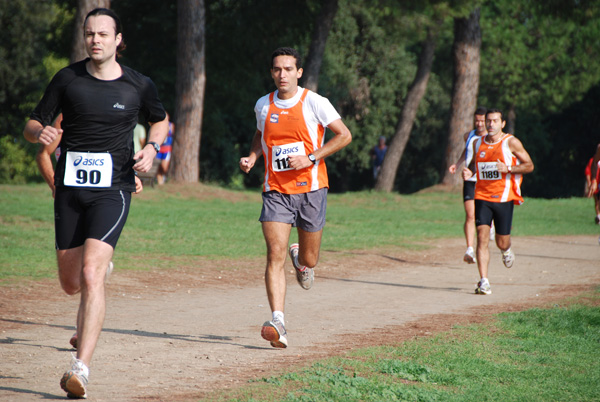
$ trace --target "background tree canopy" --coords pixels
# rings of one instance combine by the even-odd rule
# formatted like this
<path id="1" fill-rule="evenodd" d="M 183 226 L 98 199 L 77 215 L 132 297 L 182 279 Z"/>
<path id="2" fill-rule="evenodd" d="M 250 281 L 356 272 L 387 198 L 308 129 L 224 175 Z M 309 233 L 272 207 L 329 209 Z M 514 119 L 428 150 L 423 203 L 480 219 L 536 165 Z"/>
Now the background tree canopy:
<path id="1" fill-rule="evenodd" d="M 551 0 L 544 2 L 525 2 L 517 0 L 427 1 L 412 9 L 399 1 L 341 0 L 328 38 L 319 79 L 319 93 L 330 99 L 354 135 L 352 144 L 327 160 L 333 191 L 359 190 L 373 187 L 369 153 L 380 135 L 392 136 L 408 89 L 415 75 L 420 47 L 425 35 L 423 27 L 432 23 L 432 7 L 446 7 L 449 17 L 435 22 L 440 26 L 432 73 L 396 177 L 395 190 L 407 194 L 438 183 L 442 177 L 453 76 L 452 49 L 454 17 L 480 6 L 482 36 L 479 105 L 502 108 L 537 166 L 535 172 L 525 178 L 523 189 L 526 196 L 562 197 L 582 195 L 584 167 L 600 141 L 598 109 L 600 97 L 600 70 L 597 56 L 600 52 L 600 0 Z M 260 187 L 264 168 L 258 165 L 248 177 L 239 171 L 237 160 L 248 152 L 255 125 L 253 107 L 259 97 L 275 89 L 269 73 L 271 51 L 280 46 L 294 46 L 306 57 L 321 1 L 206 0 L 206 86 L 200 162 L 201 180 L 236 187 Z M 26 144 L 22 136 L 23 126 L 54 72 L 68 64 L 77 0 L 0 0 L 0 182 L 39 181 L 33 158 L 37 147 Z M 121 62 L 153 78 L 167 110 L 173 115 L 175 104 L 177 2 L 154 0 L 112 0 L 111 6 L 122 18 L 127 49 Z"/>

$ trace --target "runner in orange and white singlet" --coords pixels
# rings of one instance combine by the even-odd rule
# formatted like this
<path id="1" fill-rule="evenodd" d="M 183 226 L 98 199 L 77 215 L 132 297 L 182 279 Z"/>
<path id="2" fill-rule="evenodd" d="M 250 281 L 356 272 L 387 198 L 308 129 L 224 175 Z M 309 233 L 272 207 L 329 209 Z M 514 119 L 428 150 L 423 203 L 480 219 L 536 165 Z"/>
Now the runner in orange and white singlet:
<path id="1" fill-rule="evenodd" d="M 522 175 L 513 173 L 503 174 L 498 170 L 498 161 L 503 162 L 511 172 L 512 168 L 519 164 L 519 160 L 512 153 L 509 147 L 509 140 L 514 137 L 510 134 L 504 134 L 499 141 L 492 143 L 488 142 L 487 136 L 480 138 L 475 145 L 477 152 L 475 156 L 475 165 L 478 184 L 475 191 L 475 199 L 493 202 L 503 202 L 512 201 L 518 205 L 523 204 L 523 198 L 521 195 L 520 185 L 522 181 Z"/>
<path id="2" fill-rule="evenodd" d="M 325 127 L 310 117 L 312 110 L 303 111 L 307 102 L 308 88 L 298 91 L 299 99 L 292 107 L 283 109 L 278 107 L 274 100 L 275 92 L 269 94 L 269 104 L 261 107 L 267 109 L 267 114 L 263 124 L 262 150 L 267 162 L 265 166 L 265 182 L 263 188 L 264 192 L 273 191 L 288 194 L 298 194 L 317 190 L 329 186 L 327 173 L 324 161 L 318 161 L 307 169 L 298 171 L 289 166 L 289 155 L 309 155 L 322 146 L 324 141 Z M 330 118 L 336 119 L 340 117 L 333 108 L 330 112 Z M 298 96 L 294 96 L 294 101 Z"/>
<path id="3" fill-rule="evenodd" d="M 255 107 L 257 126 L 249 155 L 240 159 L 240 169 L 248 174 L 261 154 L 265 160 L 265 178 L 263 188 L 263 204 L 260 219 L 267 247 L 267 262 L 265 279 L 272 320 L 264 322 L 260 335 L 275 348 L 285 348 L 288 344 L 284 316 L 286 285 L 284 265 L 288 252 L 296 272 L 297 281 L 305 289 L 311 289 L 314 279 L 314 268 L 318 262 L 322 233 L 325 221 L 327 190 L 329 186 L 324 158 L 340 150 L 351 142 L 351 133 L 342 121 L 339 114 L 327 99 L 311 91 L 298 86 L 298 81 L 303 72 L 298 52 L 291 48 L 279 48 L 273 52 L 271 72 L 277 91 L 261 97 Z M 291 227 L 297 227 L 298 242 L 288 246 Z M 325 143 L 326 127 L 333 132 L 334 136 Z"/>
<path id="4" fill-rule="evenodd" d="M 511 247 L 511 232 L 514 204 L 521 204 L 523 200 L 520 189 L 523 174 L 532 172 L 534 168 L 532 160 L 520 141 L 515 137 L 502 131 L 506 123 L 503 118 L 502 110 L 497 109 L 489 109 L 486 114 L 486 125 L 488 134 L 477 141 L 473 145 L 474 157 L 469 167 L 465 167 L 463 171 L 463 179 L 467 180 L 475 174 L 477 178 L 477 183 L 475 187 L 475 218 L 477 230 L 477 251 L 476 255 L 480 279 L 475 290 L 476 294 L 491 294 L 491 289 L 488 278 L 490 228 L 493 222 L 495 229 L 495 238 L 496 244 L 501 251 L 504 265 L 508 268 L 512 267 L 515 257 Z"/>

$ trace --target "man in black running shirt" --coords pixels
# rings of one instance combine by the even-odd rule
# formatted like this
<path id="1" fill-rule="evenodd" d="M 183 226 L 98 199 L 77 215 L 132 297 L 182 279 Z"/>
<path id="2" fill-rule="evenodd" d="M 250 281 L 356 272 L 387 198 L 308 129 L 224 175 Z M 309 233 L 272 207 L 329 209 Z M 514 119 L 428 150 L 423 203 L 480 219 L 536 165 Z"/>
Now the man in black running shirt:
<path id="1" fill-rule="evenodd" d="M 154 85 L 150 79 L 135 71 L 119 64 L 116 59 L 118 51 L 124 49 L 120 19 L 109 9 L 95 9 L 88 14 L 84 23 L 85 45 L 89 58 L 64 68 L 55 75 L 26 125 L 24 135 L 27 141 L 49 145 L 60 135 L 61 156 L 58 161 L 54 178 L 56 190 L 54 203 L 56 244 L 60 284 L 67 294 L 81 293 L 77 322 L 77 355 L 70 370 L 63 375 L 60 384 L 69 397 L 85 398 L 89 372 L 88 368 L 101 331 L 105 315 L 105 278 L 114 250 L 128 214 L 132 194 L 135 190 L 134 171 L 147 172 L 168 131 L 168 121 Z M 151 125 L 147 145 L 137 153 L 133 153 L 133 131 L 140 112 Z M 52 126 L 51 122 L 62 111 L 63 117 L 60 130 Z"/>

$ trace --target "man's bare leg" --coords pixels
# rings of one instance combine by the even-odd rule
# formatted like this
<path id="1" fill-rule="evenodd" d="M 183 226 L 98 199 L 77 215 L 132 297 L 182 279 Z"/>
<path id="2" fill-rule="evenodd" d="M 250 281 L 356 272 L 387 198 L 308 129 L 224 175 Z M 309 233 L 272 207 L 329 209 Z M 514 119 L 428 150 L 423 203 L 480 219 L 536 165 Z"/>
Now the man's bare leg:
<path id="1" fill-rule="evenodd" d="M 61 285 L 67 294 L 74 294 L 81 291 L 81 296 L 77 322 L 78 344 L 77 358 L 89 366 L 102 327 L 105 314 L 105 292 L 104 285 L 106 270 L 112 258 L 113 252 L 112 246 L 95 239 L 88 239 L 82 247 L 66 250 L 61 250 L 57 252 L 59 268 L 59 276 Z"/>
<path id="2" fill-rule="evenodd" d="M 262 227 L 267 247 L 267 263 L 265 275 L 265 280 L 269 304 L 272 311 L 284 311 L 286 288 L 286 280 L 285 276 L 284 265 L 287 254 L 289 237 L 291 230 L 291 225 L 279 222 L 263 222 Z"/>
<path id="3" fill-rule="evenodd" d="M 286 348 L 287 344 L 286 331 L 284 325 L 284 313 L 286 289 L 286 281 L 284 267 L 291 228 L 291 224 L 287 224 L 279 222 L 263 222 L 262 227 L 267 247 L 267 263 L 265 275 L 265 281 L 268 300 L 273 316 L 272 320 L 264 323 L 261 332 L 261 336 L 270 342 L 272 347 L 281 348 Z"/>
<path id="4" fill-rule="evenodd" d="M 322 236 L 322 230 L 315 232 L 308 232 L 298 228 L 299 248 L 298 260 L 299 264 L 313 269 L 317 264 L 319 259 Z"/>
<path id="5" fill-rule="evenodd" d="M 477 227 L 477 263 L 479 272 L 481 278 L 487 278 L 488 274 L 489 256 L 489 241 L 490 225 L 481 225 Z"/>

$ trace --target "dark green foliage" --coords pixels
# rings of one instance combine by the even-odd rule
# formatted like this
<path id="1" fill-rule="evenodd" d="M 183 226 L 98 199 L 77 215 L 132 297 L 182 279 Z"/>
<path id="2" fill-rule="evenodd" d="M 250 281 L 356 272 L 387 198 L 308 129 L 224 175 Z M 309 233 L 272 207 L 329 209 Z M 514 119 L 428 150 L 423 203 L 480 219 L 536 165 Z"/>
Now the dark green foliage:
<path id="1" fill-rule="evenodd" d="M 56 10 L 49 2 L 40 2 L 33 0 L 0 0 L 0 118 L 0 137 L 7 135 L 21 133 L 24 122 L 24 116 L 27 116 L 41 95 L 40 89 L 47 81 L 45 68 L 42 62 L 47 53 L 46 36 L 50 34 L 50 30 Z"/>
<path id="2" fill-rule="evenodd" d="M 317 91 L 330 99 L 353 134 L 353 143 L 327 160 L 332 192 L 367 189 L 373 185 L 369 152 L 380 136 L 393 137 L 404 98 L 415 73 L 421 43 L 427 26 L 439 27 L 434 64 L 427 91 L 421 104 L 396 178 L 395 189 L 406 194 L 439 183 L 444 159 L 453 75 L 452 50 L 454 17 L 469 13 L 473 7 L 481 6 L 482 47 L 479 104 L 516 112 L 515 133 L 532 156 L 537 170 L 525 177 L 523 189 L 526 196 L 549 197 L 580 195 L 583 187 L 583 169 L 600 138 L 597 121 L 600 78 L 596 55 L 600 53 L 600 0 L 529 2 L 514 0 L 456 1 L 430 0 L 409 4 L 394 0 L 339 0 L 339 7 L 326 48 Z M 264 169 L 262 159 L 248 176 L 238 169 L 239 158 L 247 154 L 256 127 L 253 109 L 257 98 L 275 89 L 269 73 L 271 51 L 280 46 L 294 46 L 305 56 L 322 2 L 314 0 L 296 1 L 206 0 L 206 87 L 200 161 L 201 180 L 239 188 L 260 186 Z M 24 164 L 31 163 L 36 147 L 24 146 L 21 132 L 26 119 L 40 97 L 50 77 L 69 59 L 76 0 L 0 0 L 0 137 L 8 135 L 16 139 L 14 143 L 26 151 Z M 177 14 L 176 1 L 112 0 L 111 5 L 123 20 L 124 38 L 128 48 L 120 61 L 152 78 L 169 113 L 174 114 L 175 105 Z M 11 179 L 0 172 L 0 183 Z"/>

